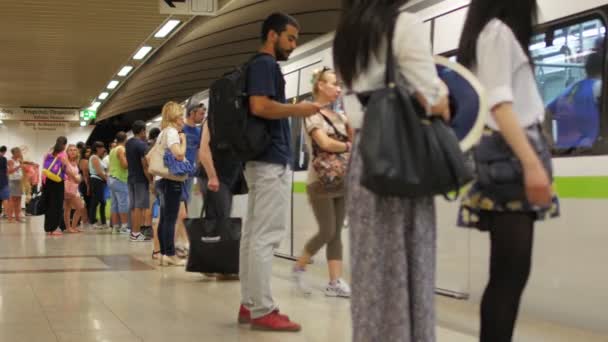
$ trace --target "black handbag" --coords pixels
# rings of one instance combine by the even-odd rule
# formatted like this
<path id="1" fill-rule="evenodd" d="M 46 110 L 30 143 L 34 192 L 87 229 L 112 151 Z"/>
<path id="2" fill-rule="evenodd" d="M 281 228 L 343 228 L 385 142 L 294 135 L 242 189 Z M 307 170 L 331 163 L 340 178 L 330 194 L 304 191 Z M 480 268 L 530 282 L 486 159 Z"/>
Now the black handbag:
<path id="1" fill-rule="evenodd" d="M 382 196 L 394 196 L 412 198 L 442 194 L 447 198 L 448 193 L 456 191 L 473 179 L 473 172 L 467 165 L 454 131 L 438 117 L 428 117 L 418 103 L 409 93 L 405 77 L 396 69 L 392 44 L 392 34 L 388 40 L 387 62 L 384 88 L 356 95 L 364 106 L 365 115 L 361 133 L 359 147 L 363 164 L 361 184 L 372 192 Z"/>
<path id="2" fill-rule="evenodd" d="M 477 182 L 484 195 L 502 203 L 506 203 L 514 201 L 526 201 L 527 199 L 525 190 L 523 168 L 521 163 L 503 137 L 499 132 L 491 131 L 491 134 L 485 134 L 482 139 L 480 144 L 474 149 L 474 155 L 477 177 Z M 552 157 L 549 145 L 540 125 L 536 124 L 524 129 L 531 145 L 539 157 L 551 180 L 553 180 L 553 176 Z"/>
<path id="3" fill-rule="evenodd" d="M 208 201 L 204 200 L 205 201 L 199 218 L 185 220 L 185 225 L 190 243 L 190 250 L 186 266 L 186 272 L 230 274 L 239 274 L 239 263 L 240 243 L 242 222 L 241 218 L 208 218 L 204 217 Z"/>
<path id="4" fill-rule="evenodd" d="M 30 214 L 32 216 L 40 216 L 45 215 L 45 202 L 44 191 L 42 191 L 32 197 L 26 206 L 26 213 Z"/>

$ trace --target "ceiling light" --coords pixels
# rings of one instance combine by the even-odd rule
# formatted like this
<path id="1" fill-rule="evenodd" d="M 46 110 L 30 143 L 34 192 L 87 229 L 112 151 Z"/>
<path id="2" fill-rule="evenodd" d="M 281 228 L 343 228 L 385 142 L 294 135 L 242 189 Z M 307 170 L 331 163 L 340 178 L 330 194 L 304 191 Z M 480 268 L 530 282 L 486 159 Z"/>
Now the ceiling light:
<path id="1" fill-rule="evenodd" d="M 85 127 L 87 125 L 86 121 L 81 121 L 80 124 L 81 127 Z"/>
<path id="2" fill-rule="evenodd" d="M 154 119 L 155 122 L 159 122 L 162 121 L 162 117 L 158 117 Z"/>
<path id="3" fill-rule="evenodd" d="M 172 19 L 172 20 L 167 21 L 163 26 L 154 36 L 156 38 L 165 38 L 182 22 L 179 20 Z"/>
<path id="4" fill-rule="evenodd" d="M 3 120 L 0 119 L 0 125 L 4 124 L 3 123 Z"/>
<path id="5" fill-rule="evenodd" d="M 127 76 L 133 69 L 133 67 L 131 66 L 125 66 L 118 72 L 118 76 L 123 77 Z"/>
<path id="6" fill-rule="evenodd" d="M 97 101 L 93 103 L 89 108 L 90 110 L 94 110 L 95 111 L 100 107 L 101 103 L 102 102 Z"/>
<path id="7" fill-rule="evenodd" d="M 152 49 L 152 47 L 148 46 L 142 46 L 134 56 L 133 59 L 138 60 L 145 58 L 145 57 Z"/>
<path id="8" fill-rule="evenodd" d="M 113 80 L 108 84 L 107 88 L 110 89 L 114 89 L 118 86 L 119 82 L 120 81 Z"/>
<path id="9" fill-rule="evenodd" d="M 108 92 L 102 92 L 99 96 L 98 98 L 101 100 L 104 100 L 108 98 L 109 94 Z"/>
<path id="10" fill-rule="evenodd" d="M 149 122 L 145 124 L 147 125 L 145 126 L 149 126 L 153 123 Z"/>

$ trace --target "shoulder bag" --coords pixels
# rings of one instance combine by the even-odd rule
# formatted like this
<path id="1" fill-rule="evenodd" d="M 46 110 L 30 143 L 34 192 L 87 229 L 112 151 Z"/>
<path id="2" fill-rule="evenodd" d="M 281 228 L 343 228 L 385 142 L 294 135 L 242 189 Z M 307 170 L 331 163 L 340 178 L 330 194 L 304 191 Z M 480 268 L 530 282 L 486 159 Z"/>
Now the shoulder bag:
<path id="1" fill-rule="evenodd" d="M 63 168 L 61 165 L 56 165 L 58 160 L 58 156 L 55 156 L 52 160 L 49 165 L 43 168 L 42 172 L 46 177 L 47 179 L 57 183 L 59 183 L 64 180 L 63 179 L 60 175 Z M 49 161 L 52 156 L 51 154 L 48 154 L 46 158 L 45 159 L 45 164 Z M 57 169 L 54 172 L 53 169 Z"/>
<path id="2" fill-rule="evenodd" d="M 410 198 L 439 195 L 440 194 L 447 198 L 449 193 L 456 192 L 473 179 L 473 173 L 467 166 L 457 138 L 452 129 L 445 124 L 441 118 L 427 116 L 425 111 L 409 93 L 406 79 L 396 67 L 391 34 L 388 38 L 387 62 L 384 87 L 373 91 L 357 94 L 364 107 L 365 115 L 359 145 L 363 166 L 361 184 L 372 192 L 382 196 L 394 196 Z"/>
<path id="3" fill-rule="evenodd" d="M 165 150 L 164 146 L 166 146 L 166 132 L 161 132 L 161 134 L 158 138 L 157 141 L 150 150 L 146 156 L 148 160 L 149 164 L 149 170 L 150 174 L 163 178 L 172 180 L 182 182 L 186 180 L 188 176 L 184 175 L 179 176 L 171 173 L 169 169 L 165 164 Z"/>
<path id="4" fill-rule="evenodd" d="M 313 155 L 312 166 L 318 177 L 320 190 L 326 192 L 338 192 L 344 189 L 344 185 L 350 153 L 346 152 L 339 153 L 335 152 L 329 152 L 322 149 L 314 140 L 311 134 L 312 147 Z M 329 126 L 333 128 L 334 134 L 327 134 L 331 138 L 343 142 L 347 142 L 349 137 L 338 130 L 328 117 L 319 112 L 318 114 L 327 122 Z"/>

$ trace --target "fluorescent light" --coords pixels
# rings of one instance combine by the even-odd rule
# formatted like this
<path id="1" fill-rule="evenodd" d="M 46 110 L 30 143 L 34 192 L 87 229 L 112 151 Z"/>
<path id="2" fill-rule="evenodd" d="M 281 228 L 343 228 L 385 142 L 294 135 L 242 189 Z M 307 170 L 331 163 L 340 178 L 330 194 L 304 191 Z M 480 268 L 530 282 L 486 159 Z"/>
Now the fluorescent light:
<path id="1" fill-rule="evenodd" d="M 3 120 L 0 119 L 0 125 L 4 124 L 3 123 Z"/>
<path id="2" fill-rule="evenodd" d="M 89 108 L 91 110 L 97 111 L 96 110 L 98 109 L 101 104 L 101 102 L 97 101 L 93 103 Z"/>
<path id="3" fill-rule="evenodd" d="M 158 117 L 153 120 L 154 122 L 158 122 L 162 121 L 162 117 Z"/>
<path id="4" fill-rule="evenodd" d="M 145 58 L 145 57 L 152 49 L 152 47 L 148 46 L 142 46 L 134 56 L 133 59 L 138 60 Z"/>
<path id="5" fill-rule="evenodd" d="M 84 121 L 81 121 L 80 124 L 81 127 L 84 127 L 88 124 Z"/>
<path id="6" fill-rule="evenodd" d="M 102 92 L 99 96 L 98 98 L 101 100 L 104 100 L 108 98 L 109 94 L 108 92 Z"/>
<path id="7" fill-rule="evenodd" d="M 145 124 L 147 125 L 145 126 L 149 126 L 153 123 L 149 122 Z"/>
<path id="8" fill-rule="evenodd" d="M 125 66 L 118 72 L 118 76 L 123 77 L 127 76 L 133 69 L 133 67 L 131 66 Z"/>
<path id="9" fill-rule="evenodd" d="M 163 26 L 154 36 L 156 38 L 165 38 L 182 22 L 179 20 L 172 19 L 172 20 L 167 21 Z"/>
<path id="10" fill-rule="evenodd" d="M 118 86 L 119 82 L 120 81 L 113 80 L 108 84 L 107 88 L 110 89 L 114 89 Z"/>

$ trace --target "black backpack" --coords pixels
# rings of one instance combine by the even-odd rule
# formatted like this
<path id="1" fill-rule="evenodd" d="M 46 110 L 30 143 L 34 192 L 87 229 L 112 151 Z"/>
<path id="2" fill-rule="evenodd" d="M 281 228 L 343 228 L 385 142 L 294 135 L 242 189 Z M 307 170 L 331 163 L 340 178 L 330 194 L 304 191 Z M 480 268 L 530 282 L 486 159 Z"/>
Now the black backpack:
<path id="1" fill-rule="evenodd" d="M 248 67 L 251 62 L 262 54 L 257 54 L 245 64 L 226 74 L 221 78 L 213 82 L 210 87 L 208 124 L 210 132 L 210 146 L 214 154 L 228 154 L 242 161 L 249 161 L 254 159 L 265 151 L 270 144 L 271 138 L 266 120 L 250 115 L 249 110 L 249 98 L 247 92 L 247 83 Z"/>

